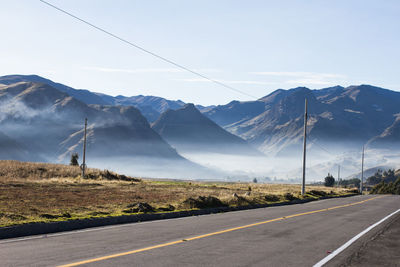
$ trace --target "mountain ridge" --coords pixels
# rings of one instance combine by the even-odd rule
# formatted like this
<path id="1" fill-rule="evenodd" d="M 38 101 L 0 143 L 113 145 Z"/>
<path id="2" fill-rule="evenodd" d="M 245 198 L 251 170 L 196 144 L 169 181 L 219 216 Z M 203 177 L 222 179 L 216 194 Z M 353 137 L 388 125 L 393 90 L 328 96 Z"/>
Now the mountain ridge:
<path id="1" fill-rule="evenodd" d="M 373 145 L 378 143 L 370 141 L 389 137 L 385 132 L 393 132 L 390 136 L 397 136 L 398 129 L 395 114 L 400 113 L 399 107 L 400 93 L 386 89 L 369 85 L 363 84 L 349 87 L 336 86 L 320 89 L 309 89 L 305 87 L 299 87 L 286 90 L 278 89 L 255 101 L 232 101 L 225 105 L 205 107 L 197 105 L 204 115 L 231 133 L 242 138 L 254 146 L 269 154 L 290 153 L 291 148 L 295 147 L 298 151 L 301 144 L 301 139 L 303 123 L 304 101 L 307 97 L 309 104 L 309 121 L 308 125 L 310 138 L 324 142 L 334 143 L 339 141 L 346 145 L 357 146 L 367 143 Z M 130 105 L 138 107 L 149 122 L 154 123 L 161 115 L 160 111 L 181 109 L 185 103 L 179 100 L 173 101 L 154 96 L 136 96 L 130 97 L 120 96 L 114 97 L 85 90 L 76 90 L 70 87 L 55 83 L 39 76 L 12 75 L 0 77 L 0 84 L 5 84 L 21 80 L 40 79 L 54 83 L 65 91 L 72 89 L 74 94 L 81 94 L 82 99 L 88 95 L 97 97 L 86 101 L 95 103 L 99 97 L 104 102 L 113 105 L 119 101 L 125 105 Z M 59 103 L 60 107 L 64 103 Z M 394 142 L 398 141 L 394 137 Z"/>
<path id="2" fill-rule="evenodd" d="M 187 104 L 178 110 L 168 110 L 162 114 L 158 120 L 152 124 L 152 128 L 158 132 L 161 136 L 178 149 L 178 151 L 189 151 L 198 153 L 205 152 L 235 154 L 262 155 L 255 149 L 250 147 L 245 140 L 227 132 L 214 122 L 205 116 L 192 104 Z"/>

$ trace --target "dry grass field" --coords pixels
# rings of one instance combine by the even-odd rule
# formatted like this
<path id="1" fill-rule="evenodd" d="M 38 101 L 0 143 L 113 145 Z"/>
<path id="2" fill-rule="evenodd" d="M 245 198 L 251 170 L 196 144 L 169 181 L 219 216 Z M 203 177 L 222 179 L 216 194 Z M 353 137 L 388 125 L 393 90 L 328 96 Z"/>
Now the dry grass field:
<path id="1" fill-rule="evenodd" d="M 87 169 L 88 178 L 84 179 L 80 177 L 81 170 L 77 167 L 56 164 L 40 163 L 29 163 L 14 161 L 0 161 L 0 227 L 31 222 L 42 222 L 106 216 L 114 216 L 144 212 L 160 212 L 226 205 L 232 206 L 258 204 L 287 201 L 299 198 L 300 185 L 206 182 L 142 179 L 130 177 L 96 169 Z M 306 198 L 317 198 L 323 195 L 338 195 L 349 194 L 346 189 L 317 186 L 309 186 Z"/>

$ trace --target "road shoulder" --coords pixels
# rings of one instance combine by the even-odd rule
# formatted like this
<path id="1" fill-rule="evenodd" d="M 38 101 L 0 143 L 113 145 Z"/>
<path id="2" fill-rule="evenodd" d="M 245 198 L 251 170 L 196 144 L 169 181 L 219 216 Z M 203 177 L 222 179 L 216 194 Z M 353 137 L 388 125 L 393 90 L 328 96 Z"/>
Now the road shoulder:
<path id="1" fill-rule="evenodd" d="M 400 266 L 400 214 L 397 214 L 372 230 L 360 239 L 358 240 L 348 248 L 325 265 L 328 266 L 358 267 L 373 266 Z"/>

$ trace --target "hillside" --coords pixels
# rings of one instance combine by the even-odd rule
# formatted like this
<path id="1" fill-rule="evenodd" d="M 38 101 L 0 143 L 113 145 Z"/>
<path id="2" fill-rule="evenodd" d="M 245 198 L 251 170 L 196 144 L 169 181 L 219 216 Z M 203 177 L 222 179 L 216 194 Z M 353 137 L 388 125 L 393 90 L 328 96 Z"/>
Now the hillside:
<path id="1" fill-rule="evenodd" d="M 368 145 L 372 147 L 388 149 L 399 149 L 400 147 L 400 115 L 396 115 L 395 117 L 396 117 L 395 121 L 388 127 L 379 135 L 373 138 L 369 141 Z"/>
<path id="2" fill-rule="evenodd" d="M 72 152 L 82 153 L 83 125 L 84 119 L 88 118 L 89 123 L 88 136 L 87 162 L 93 166 L 106 166 L 110 168 L 120 167 L 126 171 L 140 175 L 149 175 L 165 177 L 181 177 L 188 174 L 187 169 L 191 170 L 191 177 L 213 177 L 220 175 L 183 158 L 152 129 L 147 121 L 141 114 L 139 110 L 131 106 L 112 106 L 88 105 L 63 92 L 58 90 L 47 84 L 28 82 L 20 82 L 1 87 L 0 92 L 0 109 L 2 113 L 0 124 L 3 134 L 0 134 L 0 142 L 4 142 L 8 145 L 2 147 L 2 158 L 34 161 L 38 160 L 67 162 Z"/>
<path id="3" fill-rule="evenodd" d="M 309 108 L 308 134 L 310 138 L 325 144 L 335 150 L 338 143 L 349 148 L 358 147 L 386 131 L 385 137 L 389 136 L 388 132 L 396 132 L 395 121 L 396 117 L 394 115 L 400 112 L 400 93 L 377 87 L 365 85 L 345 87 L 339 86 L 317 90 L 312 90 L 302 87 L 286 90 L 278 90 L 256 101 L 234 103 L 230 103 L 225 106 L 219 106 L 203 114 L 220 123 L 230 132 L 240 136 L 263 151 L 267 151 L 283 155 L 292 153 L 294 147 L 296 151 L 301 151 L 301 146 L 304 110 L 304 99 L 308 98 Z M 229 114 L 241 114 L 236 117 L 237 121 L 233 122 Z M 260 103 L 263 103 L 265 111 L 253 116 L 261 111 Z M 247 111 L 242 111 L 245 105 Z M 396 142 L 396 137 L 392 141 Z"/>
<path id="4" fill-rule="evenodd" d="M 30 82 L 47 84 L 60 91 L 65 93 L 86 104 L 110 105 L 129 106 L 133 106 L 139 109 L 143 115 L 150 122 L 157 120 L 161 113 L 162 113 L 169 109 L 177 109 L 183 106 L 185 103 L 179 100 L 170 100 L 155 96 L 145 96 L 141 95 L 135 96 L 116 96 L 116 97 L 100 93 L 92 92 L 85 89 L 75 89 L 60 83 L 57 83 L 37 75 L 8 75 L 0 77 L 0 84 L 9 85 L 21 82 Z M 200 106 L 202 108 L 208 108 Z"/>
<path id="5" fill-rule="evenodd" d="M 47 84 L 60 91 L 66 93 L 71 96 L 80 101 L 87 104 L 97 104 L 106 105 L 111 103 L 102 99 L 102 98 L 88 90 L 82 89 L 75 89 L 71 87 L 58 83 L 54 82 L 50 80 L 37 75 L 8 75 L 6 76 L 0 76 L 0 84 L 10 85 L 21 82 L 30 82 Z"/>
<path id="6" fill-rule="evenodd" d="M 215 123 L 202 114 L 200 112 L 193 104 L 188 104 L 177 110 L 169 110 L 162 114 L 160 118 L 151 127 L 156 131 L 179 151 L 186 152 L 194 152 L 198 153 L 211 152 L 230 154 L 262 155 L 257 150 L 248 145 L 245 141 L 238 137 L 227 132 Z"/>

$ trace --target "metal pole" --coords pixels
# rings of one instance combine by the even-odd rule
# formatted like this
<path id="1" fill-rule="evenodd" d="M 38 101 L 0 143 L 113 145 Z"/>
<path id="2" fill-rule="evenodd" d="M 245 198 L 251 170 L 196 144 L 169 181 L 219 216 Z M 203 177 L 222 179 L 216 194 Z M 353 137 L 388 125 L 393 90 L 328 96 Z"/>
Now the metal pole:
<path id="1" fill-rule="evenodd" d="M 362 148 L 362 164 L 361 175 L 360 188 L 360 192 L 362 195 L 363 191 L 363 177 L 364 161 L 364 145 Z"/>
<path id="2" fill-rule="evenodd" d="M 305 105 L 304 122 L 304 132 L 303 149 L 303 163 L 302 184 L 301 195 L 304 196 L 305 192 L 305 177 L 306 159 L 306 147 L 307 129 L 307 99 L 305 99 Z"/>
<path id="3" fill-rule="evenodd" d="M 85 162 L 86 152 L 86 143 L 87 127 L 87 118 L 85 118 L 85 122 L 84 135 L 83 152 L 83 156 L 82 173 L 82 178 L 85 178 L 85 172 L 86 166 Z"/>

